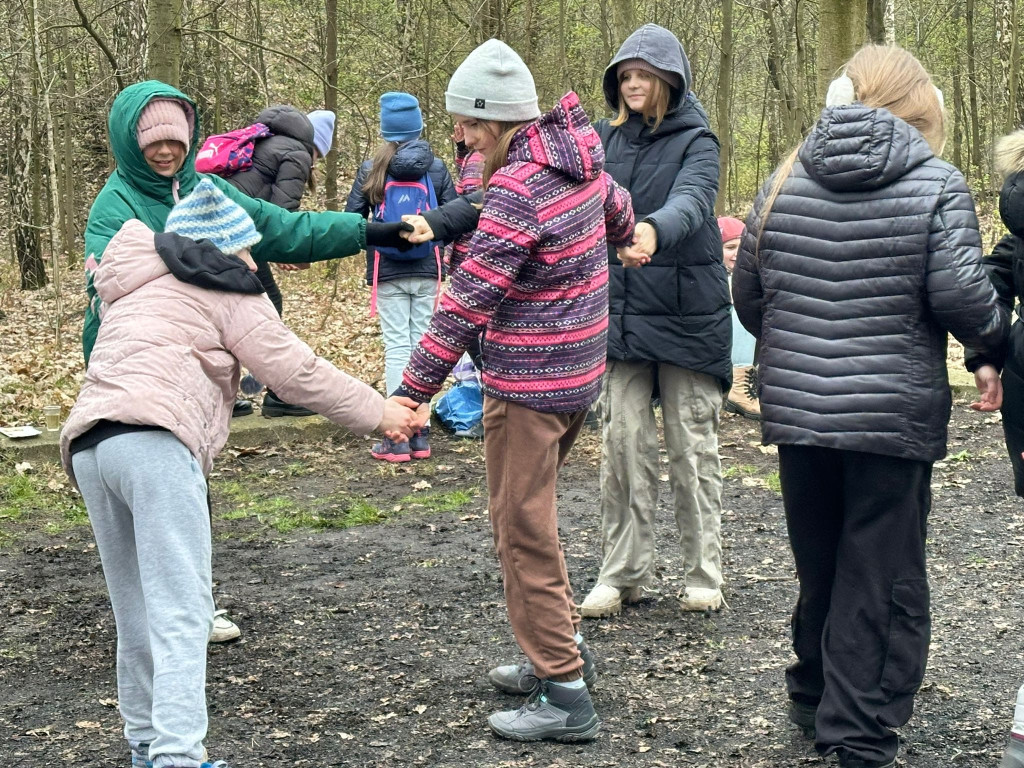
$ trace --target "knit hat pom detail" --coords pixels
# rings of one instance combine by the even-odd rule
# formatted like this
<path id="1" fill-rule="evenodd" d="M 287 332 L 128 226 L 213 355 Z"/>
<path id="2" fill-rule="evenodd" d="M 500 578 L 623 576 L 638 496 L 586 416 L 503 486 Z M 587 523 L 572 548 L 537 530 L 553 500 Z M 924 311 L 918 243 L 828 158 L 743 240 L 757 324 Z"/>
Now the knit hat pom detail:
<path id="1" fill-rule="evenodd" d="M 619 81 L 623 79 L 624 73 L 630 69 L 637 69 L 651 73 L 663 80 L 670 86 L 678 90 L 681 86 L 680 74 L 661 69 L 641 58 L 634 58 L 622 61 L 617 66 L 616 74 Z"/>
<path id="2" fill-rule="evenodd" d="M 233 255 L 260 242 L 262 236 L 256 229 L 253 221 L 242 207 L 227 197 L 211 180 L 203 178 L 191 193 L 174 206 L 166 220 L 165 232 L 173 232 L 193 240 L 209 240 L 223 253 Z"/>
<path id="3" fill-rule="evenodd" d="M 144 149 L 151 144 L 165 140 L 177 141 L 187 149 L 191 146 L 192 130 L 190 116 L 182 102 L 174 99 L 152 99 L 143 110 L 135 127 L 139 148 Z"/>
<path id="4" fill-rule="evenodd" d="M 452 75 L 446 93 L 446 110 L 452 114 L 476 119 L 506 122 L 525 122 L 537 119 L 540 115 L 534 79 L 528 68 L 516 52 L 504 42 L 492 38 L 473 50 Z"/>

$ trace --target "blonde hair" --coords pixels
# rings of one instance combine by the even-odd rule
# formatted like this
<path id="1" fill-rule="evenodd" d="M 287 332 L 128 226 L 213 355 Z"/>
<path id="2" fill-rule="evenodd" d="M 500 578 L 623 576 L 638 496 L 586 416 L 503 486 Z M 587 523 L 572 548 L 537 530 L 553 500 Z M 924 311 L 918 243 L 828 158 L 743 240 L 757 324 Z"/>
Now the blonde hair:
<path id="1" fill-rule="evenodd" d="M 884 108 L 920 131 L 936 156 L 941 153 L 945 140 L 945 129 L 943 107 L 928 72 L 913 54 L 897 46 L 867 45 L 856 52 L 844 67 L 845 73 L 853 83 L 857 102 L 872 108 Z M 759 216 L 758 249 L 765 224 L 783 186 L 791 174 L 799 152 L 799 145 L 779 166 Z"/>
<path id="2" fill-rule="evenodd" d="M 482 176 L 482 181 L 484 188 L 488 186 L 490 178 L 495 172 L 508 163 L 508 158 L 511 142 L 515 134 L 524 126 L 530 122 L 486 121 L 487 129 L 497 140 L 494 150 L 490 154 L 485 163 Z"/>
<path id="3" fill-rule="evenodd" d="M 645 101 L 641 114 L 644 123 L 650 127 L 652 132 L 658 129 L 668 111 L 671 86 L 661 78 L 651 72 L 651 88 Z M 621 72 L 618 78 L 618 83 L 620 87 L 618 114 L 609 124 L 616 127 L 626 123 L 630 113 L 621 94 L 621 83 L 625 76 L 631 70 L 627 69 Z"/>
<path id="4" fill-rule="evenodd" d="M 399 147 L 398 142 L 384 142 L 378 147 L 373 156 L 370 170 L 364 183 L 362 192 L 365 199 L 372 208 L 379 205 L 383 200 L 386 181 L 389 167 Z"/>

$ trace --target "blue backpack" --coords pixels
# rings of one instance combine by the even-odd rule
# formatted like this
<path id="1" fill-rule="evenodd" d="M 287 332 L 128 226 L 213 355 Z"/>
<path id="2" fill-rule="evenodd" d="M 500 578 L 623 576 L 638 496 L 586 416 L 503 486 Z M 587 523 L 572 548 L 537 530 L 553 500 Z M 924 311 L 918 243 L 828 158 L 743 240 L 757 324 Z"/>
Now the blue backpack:
<path id="1" fill-rule="evenodd" d="M 429 174 L 425 175 L 420 180 L 397 180 L 389 174 L 385 182 L 383 199 L 373 212 L 373 220 L 379 222 L 401 222 L 404 215 L 418 215 L 437 208 L 437 199 Z M 442 275 L 440 245 L 435 241 L 416 245 L 404 251 L 394 247 L 375 247 L 370 317 L 376 313 L 376 304 L 379 264 L 380 257 L 384 256 L 397 261 L 416 261 L 433 255 L 437 265 L 437 294 L 435 300 L 435 311 L 440 294 Z"/>

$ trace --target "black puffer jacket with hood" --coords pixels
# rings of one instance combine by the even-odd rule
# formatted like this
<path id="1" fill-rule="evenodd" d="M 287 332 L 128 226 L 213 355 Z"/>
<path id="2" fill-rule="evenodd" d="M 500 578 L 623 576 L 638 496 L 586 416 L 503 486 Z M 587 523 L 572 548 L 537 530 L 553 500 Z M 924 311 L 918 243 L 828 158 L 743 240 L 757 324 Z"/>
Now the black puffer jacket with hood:
<path id="1" fill-rule="evenodd" d="M 709 127 L 708 116 L 692 92 L 689 62 L 680 43 L 670 31 L 652 23 L 639 28 L 625 41 L 605 71 L 603 89 L 608 106 L 617 112 L 620 98 L 617 70 L 619 62 L 638 57 L 661 69 L 680 75 L 682 88 L 671 90 L 669 111 L 655 132 L 650 129 L 640 114 L 632 113 L 624 124 L 614 128 L 606 119 L 596 125 L 606 150 L 605 169 L 630 192 L 637 222 L 646 221 L 657 230 L 658 248 L 650 263 L 638 269 L 626 269 L 609 248 L 610 299 L 608 354 L 610 360 L 660 362 L 715 376 L 725 391 L 731 382 L 731 322 L 728 277 L 722 262 L 721 238 L 714 213 L 719 177 L 719 142 Z"/>
<path id="2" fill-rule="evenodd" d="M 1022 306 L 1024 299 L 1024 129 L 1002 139 L 996 148 L 996 166 L 1005 177 L 1000 196 L 1000 216 L 1010 233 L 1003 238 L 984 261 L 985 269 L 997 292 L 1000 304 L 1007 313 L 1013 313 L 1015 306 L 1018 318 L 1024 317 Z M 972 369 L 984 363 L 990 363 L 1002 369 L 1004 396 L 1002 410 L 1003 426 L 1014 475 L 1016 495 L 1024 497 L 1024 460 L 1021 455 L 1024 450 L 1024 323 L 1019 320 L 1010 327 L 1007 347 L 994 357 L 987 357 L 981 350 L 967 349 L 966 364 Z"/>
<path id="3" fill-rule="evenodd" d="M 764 186 L 749 216 L 733 278 L 733 297 L 741 323 L 760 339 L 760 374 L 763 442 L 851 450 L 931 462 L 944 456 L 951 402 L 946 365 L 947 332 L 990 355 L 998 354 L 1007 330 L 1007 318 L 982 267 L 980 237 L 973 201 L 960 171 L 936 157 L 919 131 L 887 111 L 858 104 L 826 108 L 803 146 L 766 219 L 762 219 L 772 179 Z"/>
<path id="4" fill-rule="evenodd" d="M 425 175 L 429 175 L 439 207 L 458 198 L 451 176 L 443 161 L 435 156 L 428 142 L 420 138 L 400 145 L 389 166 L 388 173 L 397 180 L 411 181 L 420 179 Z M 379 263 L 378 283 L 406 277 L 437 278 L 437 264 L 434 258 L 425 258 L 417 260 L 397 260 L 382 256 Z M 363 188 L 372 167 L 372 160 L 367 160 L 361 165 L 346 203 L 345 211 L 357 213 L 367 218 L 371 213 L 371 207 L 363 194 Z M 374 262 L 374 249 L 367 249 L 367 261 L 366 280 L 368 285 L 372 285 Z"/>
<path id="5" fill-rule="evenodd" d="M 255 141 L 251 167 L 226 178 L 235 187 L 250 197 L 266 201 L 291 211 L 298 210 L 307 183 L 310 178 L 315 147 L 313 127 L 306 115 L 294 107 L 282 105 L 265 109 L 257 117 L 255 122 L 266 124 L 274 135 Z"/>

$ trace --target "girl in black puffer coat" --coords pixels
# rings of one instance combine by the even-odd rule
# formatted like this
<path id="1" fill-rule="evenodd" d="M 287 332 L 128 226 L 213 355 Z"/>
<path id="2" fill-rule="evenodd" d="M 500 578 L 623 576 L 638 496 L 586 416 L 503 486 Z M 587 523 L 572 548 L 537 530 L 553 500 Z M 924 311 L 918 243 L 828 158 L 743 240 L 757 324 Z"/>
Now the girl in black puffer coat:
<path id="1" fill-rule="evenodd" d="M 946 331 L 990 356 L 999 352 L 1008 326 L 981 265 L 981 242 L 973 202 L 961 172 L 937 157 L 944 140 L 942 99 L 924 68 L 910 53 L 895 47 L 867 46 L 856 54 L 829 90 L 828 105 L 803 145 L 763 188 L 749 217 L 733 279 L 733 298 L 742 324 L 760 340 L 759 373 L 764 443 L 778 443 L 782 494 L 800 593 L 791 621 L 796 661 L 786 672 L 791 719 L 811 735 L 821 755 L 836 753 L 843 768 L 887 768 L 894 766 L 899 740 L 891 728 L 907 723 L 926 667 L 930 629 L 925 547 L 932 463 L 944 455 L 951 400 L 946 367 Z M 979 364 L 976 376 L 982 396 L 976 410 L 998 409 L 1002 391 L 995 366 Z"/>
<path id="2" fill-rule="evenodd" d="M 717 441 L 722 394 L 731 387 L 731 316 L 727 273 L 723 265 L 721 237 L 714 211 L 719 175 L 719 144 L 702 106 L 692 91 L 690 66 L 680 41 L 667 29 L 648 23 L 629 36 L 605 71 L 603 86 L 606 102 L 619 116 L 595 124 L 606 151 L 605 170 L 631 194 L 637 224 L 634 246 L 640 259 L 621 261 L 609 247 L 609 315 L 607 363 L 599 410 L 602 417 L 601 503 L 603 560 L 598 582 L 580 606 L 583 616 L 598 617 L 616 613 L 655 581 L 655 515 L 658 504 L 659 448 L 652 396 L 660 394 L 676 525 L 684 566 L 680 606 L 685 610 L 718 609 L 723 602 L 720 529 L 722 480 Z"/>
<path id="3" fill-rule="evenodd" d="M 413 350 L 428 327 L 436 305 L 442 276 L 439 250 L 432 256 L 412 260 L 392 258 L 368 247 L 366 280 L 372 291 L 371 310 L 379 315 L 385 354 L 386 394 L 392 394 L 402 382 L 402 375 Z M 383 200 L 388 178 L 401 182 L 417 182 L 428 176 L 438 207 L 458 197 L 451 176 L 443 161 L 435 156 L 429 144 L 419 138 L 424 124 L 418 101 L 413 95 L 401 92 L 387 92 L 380 97 L 381 136 L 384 140 L 372 159 L 363 163 L 358 172 L 344 210 L 367 217 L 375 213 Z M 398 462 L 430 457 L 429 427 L 425 427 L 407 443 L 395 443 L 386 437 L 370 450 L 375 459 Z"/>
<path id="4" fill-rule="evenodd" d="M 272 135 L 258 140 L 254 143 L 251 167 L 225 178 L 228 182 L 250 197 L 266 201 L 291 211 L 298 211 L 306 187 L 312 185 L 313 163 L 330 151 L 334 125 L 334 113 L 321 110 L 306 115 L 292 106 L 278 105 L 263 110 L 254 121 L 268 126 Z M 265 417 L 313 415 L 313 411 L 281 400 L 269 389 L 264 397 L 262 412 Z M 257 276 L 279 315 L 283 315 L 283 299 L 269 263 L 258 262 Z M 248 401 L 239 400 L 234 415 L 242 415 L 238 408 Z M 309 265 L 288 265 L 289 269 L 302 268 Z"/>

